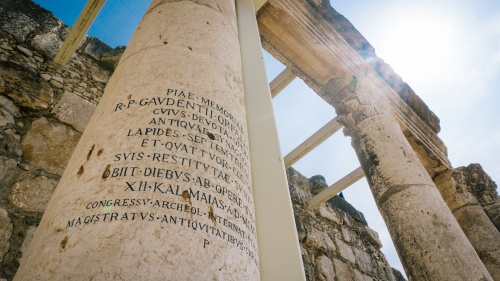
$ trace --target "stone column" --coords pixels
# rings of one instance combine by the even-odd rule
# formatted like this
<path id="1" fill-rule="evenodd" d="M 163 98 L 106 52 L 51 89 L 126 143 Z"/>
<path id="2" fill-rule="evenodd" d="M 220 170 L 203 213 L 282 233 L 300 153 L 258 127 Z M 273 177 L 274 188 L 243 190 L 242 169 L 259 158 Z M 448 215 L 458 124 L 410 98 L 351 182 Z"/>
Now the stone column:
<path id="1" fill-rule="evenodd" d="M 27 254 L 14 280 L 259 280 L 258 255 L 250 174 L 247 130 L 239 46 L 234 1 L 176 1 L 154 0 L 140 23 L 70 161 L 49 204 Z"/>
<path id="2" fill-rule="evenodd" d="M 333 97 L 332 103 L 336 110 L 340 122 L 345 126 L 344 133 L 352 137 L 352 143 L 362 166 L 376 202 L 387 226 L 406 272 L 410 280 L 492 280 L 489 274 L 443 200 L 439 192 L 404 136 L 398 122 L 391 114 L 391 109 L 377 81 L 368 77 L 358 79 L 348 75 L 332 79 L 327 85 L 325 90 Z"/>
<path id="3" fill-rule="evenodd" d="M 435 178 L 435 182 L 446 203 L 479 256 L 491 275 L 495 280 L 500 280 L 500 233 L 485 212 L 475 196 L 467 190 L 465 175 L 457 170 L 450 170 Z"/>

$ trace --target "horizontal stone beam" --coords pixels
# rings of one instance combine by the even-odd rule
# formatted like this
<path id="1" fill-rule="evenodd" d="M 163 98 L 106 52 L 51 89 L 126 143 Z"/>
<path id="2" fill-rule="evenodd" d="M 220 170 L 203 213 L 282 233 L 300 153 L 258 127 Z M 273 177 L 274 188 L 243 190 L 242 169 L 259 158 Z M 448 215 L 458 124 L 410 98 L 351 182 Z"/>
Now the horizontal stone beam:
<path id="1" fill-rule="evenodd" d="M 74 53 L 83 39 L 91 25 L 100 11 L 106 0 L 88 0 L 82 11 L 67 36 L 61 47 L 55 57 L 54 62 L 63 66 L 67 64 Z"/>
<path id="2" fill-rule="evenodd" d="M 287 86 L 297 77 L 289 68 L 285 68 L 275 79 L 273 79 L 269 86 L 270 88 L 271 94 L 272 99 L 276 96 Z"/>
<path id="3" fill-rule="evenodd" d="M 342 125 L 337 121 L 337 117 L 335 117 L 307 139 L 284 157 L 285 166 L 287 169 L 327 139 L 336 132 L 342 128 Z"/>
<path id="4" fill-rule="evenodd" d="M 360 179 L 364 177 L 364 173 L 361 167 L 359 167 L 341 179 L 330 186 L 326 188 L 322 191 L 309 200 L 307 209 L 311 210 L 317 208 L 320 204 L 326 201 L 356 182 Z"/>

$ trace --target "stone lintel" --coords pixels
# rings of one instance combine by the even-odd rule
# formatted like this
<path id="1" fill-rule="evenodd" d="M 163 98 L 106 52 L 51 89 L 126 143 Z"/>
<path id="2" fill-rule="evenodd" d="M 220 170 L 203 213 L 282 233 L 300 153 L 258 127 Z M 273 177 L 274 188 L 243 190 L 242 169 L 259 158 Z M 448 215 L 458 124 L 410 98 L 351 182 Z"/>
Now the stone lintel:
<path id="1" fill-rule="evenodd" d="M 439 160 L 439 165 L 450 168 L 446 147 L 436 134 L 439 130 L 439 120 L 428 108 L 406 83 L 386 64 L 376 56 L 372 47 L 347 20 L 328 5 L 305 0 L 296 1 L 288 0 L 269 0 L 257 13 L 260 33 L 264 48 L 289 68 L 308 84 L 314 91 L 328 103 L 332 104 L 332 97 L 325 92 L 325 86 L 331 79 L 348 74 L 358 77 L 369 77 L 384 94 L 391 106 L 391 111 L 404 131 L 408 131 L 418 143 L 422 144 L 429 154 L 420 156 Z"/>

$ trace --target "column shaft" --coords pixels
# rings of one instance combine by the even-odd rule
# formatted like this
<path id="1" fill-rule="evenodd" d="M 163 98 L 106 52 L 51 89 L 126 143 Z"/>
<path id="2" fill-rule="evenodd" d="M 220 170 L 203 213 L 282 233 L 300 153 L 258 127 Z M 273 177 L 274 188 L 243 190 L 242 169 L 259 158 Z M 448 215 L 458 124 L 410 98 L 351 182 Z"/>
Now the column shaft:
<path id="1" fill-rule="evenodd" d="M 256 236 L 241 65 L 234 1 L 228 0 L 166 1 L 154 0 L 140 23 L 68 165 L 49 204 L 35 236 L 14 280 L 259 280 L 258 250 Z"/>
<path id="2" fill-rule="evenodd" d="M 438 176 L 435 180 L 438 189 L 464 232 L 494 280 L 500 280 L 500 233 L 493 223 L 487 215 L 475 196 L 467 190 L 466 181 L 464 175 L 458 171 L 450 170 Z"/>
<path id="3" fill-rule="evenodd" d="M 378 207 L 388 228 L 409 279 L 412 280 L 492 280 L 482 263 L 443 200 L 431 179 L 402 133 L 398 123 L 393 117 L 387 100 L 378 89 L 375 81 L 368 77 L 359 80 L 354 77 L 348 76 L 331 80 L 325 89 L 334 96 L 333 104 L 339 117 L 339 121 L 345 126 L 344 132 L 352 137 L 352 143 L 368 181 Z"/>

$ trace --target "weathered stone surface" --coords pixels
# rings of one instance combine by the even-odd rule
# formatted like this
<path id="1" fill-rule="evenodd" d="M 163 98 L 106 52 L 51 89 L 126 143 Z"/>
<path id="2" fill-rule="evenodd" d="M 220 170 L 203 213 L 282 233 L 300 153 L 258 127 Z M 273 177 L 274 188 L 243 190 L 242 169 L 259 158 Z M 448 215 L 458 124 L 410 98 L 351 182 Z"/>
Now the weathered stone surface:
<path id="1" fill-rule="evenodd" d="M 396 276 L 395 278 L 393 271 L 395 270 L 389 266 L 385 264 L 378 262 L 377 265 L 378 275 L 382 277 L 384 280 L 391 281 L 396 281 Z"/>
<path id="2" fill-rule="evenodd" d="M 320 275 L 321 274 L 320 278 L 323 280 L 328 281 L 335 281 L 335 273 L 333 265 L 333 262 L 326 256 L 323 255 L 317 258 L 317 264 L 319 271 Z"/>
<path id="3" fill-rule="evenodd" d="M 50 58 L 54 58 L 63 42 L 58 35 L 52 32 L 47 32 L 47 33 L 35 35 L 31 41 L 32 46 L 36 49 Z"/>
<path id="4" fill-rule="evenodd" d="M 0 75 L 0 93 L 4 93 L 6 90 L 6 89 L 5 86 L 6 88 L 5 82 Z"/>
<path id="5" fill-rule="evenodd" d="M 34 31 L 39 25 L 33 20 L 31 18 L 20 12 L 13 12 L 11 11 L 7 12 L 6 6 L 0 6 L 0 14 L 2 14 L 0 21 L 0 28 L 7 31 L 18 39 L 18 40 L 23 41 L 27 38 L 28 34 Z"/>
<path id="6" fill-rule="evenodd" d="M 14 117 L 18 117 L 19 115 L 19 111 L 17 107 L 8 99 L 6 97 L 0 96 L 0 127 L 4 126 L 8 124 L 14 124 L 15 122 Z"/>
<path id="7" fill-rule="evenodd" d="M 108 69 L 113 70 L 115 69 L 122 55 L 125 50 L 125 46 L 118 46 L 118 47 L 114 49 L 110 52 L 104 55 L 103 56 L 100 60 L 101 64 L 104 67 Z"/>
<path id="8" fill-rule="evenodd" d="M 374 280 L 370 277 L 355 269 L 353 270 L 354 276 L 354 280 L 357 281 L 372 281 Z"/>
<path id="9" fill-rule="evenodd" d="M 14 160 L 6 157 L 0 156 L 0 182 L 8 175 L 11 169 L 17 166 L 17 161 Z"/>
<path id="10" fill-rule="evenodd" d="M 352 247 L 355 256 L 356 262 L 358 265 L 360 270 L 365 273 L 371 273 L 373 270 L 373 265 L 372 265 L 370 256 L 366 252 L 354 247 Z"/>
<path id="11" fill-rule="evenodd" d="M 37 228 L 36 226 L 29 226 L 26 231 L 25 237 L 21 247 L 20 249 L 21 255 L 20 259 L 19 257 L 19 262 L 21 262 L 23 256 L 27 250 L 33 238 L 35 232 Z"/>
<path id="12" fill-rule="evenodd" d="M 377 232 L 367 226 L 362 233 L 363 233 L 363 237 L 368 240 L 371 244 L 377 246 L 375 247 L 380 248 L 383 246 L 381 241 Z"/>
<path id="13" fill-rule="evenodd" d="M 292 198 L 296 223 L 300 241 L 303 261 L 307 279 L 309 281 L 325 280 L 328 266 L 328 259 L 336 259 L 338 264 L 334 268 L 339 267 L 342 272 L 340 276 L 337 272 L 335 280 L 388 280 L 385 271 L 381 271 L 382 275 L 379 275 L 379 271 L 373 269 L 373 265 L 380 263 L 390 268 L 380 250 L 380 244 L 370 240 L 378 239 L 376 232 L 356 221 L 342 209 L 333 209 L 327 204 L 321 204 L 315 212 L 306 211 L 307 201 L 302 200 L 311 196 L 310 190 L 312 183 L 291 167 L 287 172 L 289 185 L 291 194 L 303 194 Z M 339 247 L 330 244 L 331 239 L 340 241 Z M 348 245 L 341 237 L 347 238 L 353 246 Z M 366 231 L 373 232 L 370 236 Z M 305 236 L 304 231 L 308 236 L 301 238 Z"/>
<path id="14" fill-rule="evenodd" d="M 342 227 L 344 228 L 341 228 L 342 237 L 344 241 L 346 241 L 350 243 L 354 243 L 356 239 L 356 235 L 350 229 L 346 227 Z"/>
<path id="15" fill-rule="evenodd" d="M 330 250 L 334 250 L 336 249 L 335 245 L 332 240 L 328 235 L 328 234 L 315 228 L 312 228 L 307 234 L 305 242 L 308 246 L 316 248 L 321 248 Z"/>
<path id="16" fill-rule="evenodd" d="M 353 280 L 353 278 L 351 275 L 350 270 L 350 266 L 342 261 L 334 258 L 333 261 L 334 266 L 337 278 L 337 280 Z"/>
<path id="17" fill-rule="evenodd" d="M 286 172 L 289 179 L 289 186 L 290 194 L 292 201 L 301 204 L 306 204 L 307 202 L 312 196 L 310 189 L 310 184 L 307 178 L 303 177 L 303 176 L 293 169 L 288 168 Z"/>
<path id="18" fill-rule="evenodd" d="M 9 240 L 12 234 L 13 226 L 6 210 L 1 207 L 0 208 L 0 263 L 1 263 L 6 252 L 9 250 L 10 244 Z"/>
<path id="19" fill-rule="evenodd" d="M 500 279 L 500 233 L 499 231 L 481 205 L 481 201 L 486 204 L 494 200 L 496 195 L 496 185 L 489 189 L 484 182 L 492 182 L 491 180 L 478 165 L 471 165 L 466 168 L 464 167 L 453 169 L 441 174 L 435 178 L 435 182 L 441 194 L 463 231 L 495 281 Z"/>
<path id="20" fill-rule="evenodd" d="M 34 56 L 33 55 L 33 53 L 31 51 L 20 45 L 17 45 L 17 50 L 24 55 L 28 57 Z"/>
<path id="21" fill-rule="evenodd" d="M 311 184 L 311 190 L 312 194 L 317 194 L 323 190 L 324 188 L 328 187 L 326 180 L 323 176 L 319 175 L 318 175 L 311 177 L 309 180 Z"/>
<path id="22" fill-rule="evenodd" d="M 338 238 L 336 238 L 335 241 L 339 252 L 341 256 L 353 264 L 355 264 L 356 261 L 352 248 L 348 245 L 342 240 Z"/>
<path id="23" fill-rule="evenodd" d="M 366 219 L 365 219 L 363 214 L 357 210 L 349 203 L 343 198 L 337 195 L 336 195 L 327 201 L 327 203 L 333 208 L 341 209 L 343 211 L 348 214 L 354 219 L 359 222 L 365 225 L 367 225 Z"/>
<path id="24" fill-rule="evenodd" d="M 57 181 L 47 178 L 43 176 L 32 178 L 21 181 L 14 184 L 10 191 L 8 199 L 14 205 L 26 211 L 33 212 L 43 212 L 57 184 Z"/>
<path id="25" fill-rule="evenodd" d="M 39 77 L 42 77 L 45 81 L 49 81 L 52 77 L 50 74 L 44 73 L 39 75 L 41 76 Z"/>
<path id="26" fill-rule="evenodd" d="M 86 44 L 83 49 L 83 52 L 94 57 L 98 60 L 100 59 L 106 54 L 110 53 L 113 49 L 98 38 L 93 37 L 89 37 L 87 40 Z"/>
<path id="27" fill-rule="evenodd" d="M 53 90 L 47 83 L 47 82 L 39 77 L 29 69 L 22 65 L 9 62 L 4 63 L 0 62 L 0 74 L 5 82 L 6 86 L 6 94 L 14 100 L 17 104 L 33 109 L 44 109 L 48 108 L 53 98 Z"/>
<path id="28" fill-rule="evenodd" d="M 484 210 L 493 223 L 500 232 L 500 198 L 498 198 L 492 203 L 488 205 L 484 206 L 483 205 Z"/>
<path id="29" fill-rule="evenodd" d="M 319 216 L 329 220 L 335 223 L 340 224 L 342 223 L 342 219 L 338 214 L 336 211 L 332 210 L 330 206 L 325 204 L 321 204 L 318 208 L 317 211 Z"/>
<path id="30" fill-rule="evenodd" d="M 94 112 L 96 107 L 95 105 L 80 97 L 68 92 L 64 92 L 60 99 L 55 106 L 52 112 L 59 120 L 70 125 L 78 131 L 83 132 Z"/>
<path id="31" fill-rule="evenodd" d="M 392 270 L 393 275 L 396 281 L 404 281 L 406 280 L 403 275 L 400 271 L 394 268 L 391 268 Z"/>
<path id="32" fill-rule="evenodd" d="M 33 122 L 31 128 L 22 141 L 22 147 L 25 160 L 32 164 L 36 165 L 49 172 L 52 173 L 61 175 L 64 170 L 75 147 L 80 137 L 80 133 L 77 132 L 66 126 L 50 122 L 45 118 L 40 118 Z"/>

